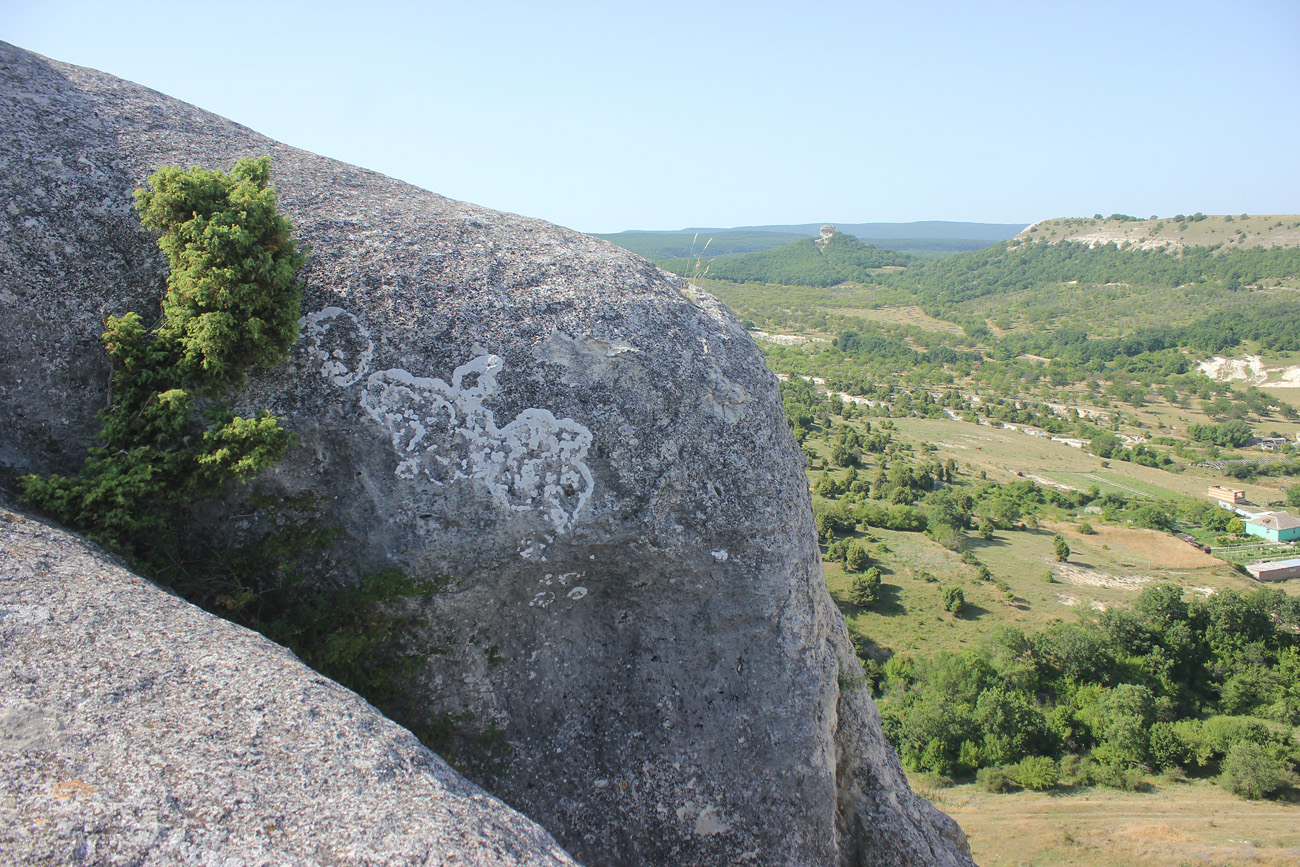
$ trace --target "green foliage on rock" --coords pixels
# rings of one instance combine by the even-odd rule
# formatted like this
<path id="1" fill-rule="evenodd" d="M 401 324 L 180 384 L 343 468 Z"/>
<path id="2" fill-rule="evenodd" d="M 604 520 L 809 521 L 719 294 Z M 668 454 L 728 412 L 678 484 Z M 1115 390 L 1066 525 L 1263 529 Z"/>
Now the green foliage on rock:
<path id="1" fill-rule="evenodd" d="M 290 238 L 291 223 L 278 213 L 274 191 L 269 184 L 269 158 L 240 160 L 230 174 L 164 166 L 148 180 L 153 190 L 137 190 L 135 203 L 145 225 L 161 234 L 159 243 L 172 266 L 158 326 L 148 331 L 136 311 L 106 318 L 103 342 L 113 367 L 110 405 L 99 415 L 104 426 L 82 469 L 74 476 L 25 476 L 21 482 L 24 499 L 107 546 L 141 558 L 172 532 L 187 505 L 217 495 L 229 481 L 245 482 L 280 460 L 291 442 L 291 435 L 265 410 L 248 418 L 236 417 L 216 396 L 241 384 L 250 368 L 281 362 L 296 338 L 300 293 L 293 277 L 305 260 Z"/>
<path id="2" fill-rule="evenodd" d="M 169 286 L 163 301 L 163 321 L 156 333 L 158 342 L 176 354 L 175 375 L 210 392 L 239 386 L 252 366 L 271 366 L 283 360 L 297 336 L 301 294 L 294 277 L 307 258 L 291 240 L 292 224 L 278 210 L 274 188 L 270 185 L 270 157 L 239 160 L 229 174 L 194 167 L 186 171 L 174 166 L 164 166 L 148 179 L 149 188 L 135 190 L 136 207 L 145 226 L 160 234 L 159 243 L 170 264 Z"/>

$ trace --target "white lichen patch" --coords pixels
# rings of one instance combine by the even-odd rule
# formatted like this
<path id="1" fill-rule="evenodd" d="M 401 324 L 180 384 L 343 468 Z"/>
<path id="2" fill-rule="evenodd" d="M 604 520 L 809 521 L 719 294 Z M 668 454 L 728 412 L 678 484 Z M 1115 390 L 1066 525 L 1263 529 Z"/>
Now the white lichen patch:
<path id="1" fill-rule="evenodd" d="M 715 807 L 709 806 L 702 811 L 695 821 L 694 834 L 701 836 L 709 836 L 725 832 L 730 829 L 722 820 L 718 811 Z"/>
<path id="2" fill-rule="evenodd" d="M 710 836 L 726 832 L 731 829 L 723 820 L 717 808 L 712 805 L 701 806 L 692 800 L 676 808 L 677 819 L 682 822 L 690 822 L 690 816 L 695 815 L 694 823 L 691 823 L 694 834 L 701 836 Z"/>
<path id="3" fill-rule="evenodd" d="M 304 346 L 310 357 L 321 364 L 320 374 L 337 386 L 347 387 L 359 382 L 369 371 L 374 351 L 374 345 L 369 333 L 353 314 L 341 308 L 330 306 L 299 319 Z"/>
<path id="4" fill-rule="evenodd" d="M 483 483 L 499 507 L 518 512 L 537 512 L 557 533 L 568 530 L 589 499 L 594 483 L 585 459 L 593 440 L 590 429 L 570 418 L 558 419 L 548 409 L 526 408 L 506 425 L 498 427 L 494 414 L 485 404 L 499 393 L 497 376 L 504 366 L 502 357 L 486 353 L 455 369 L 450 385 L 442 379 L 422 377 L 400 368 L 373 372 L 365 380 L 359 401 L 365 412 L 385 429 L 400 460 L 394 472 L 400 479 L 446 485 L 462 479 Z M 369 369 L 375 348 L 368 333 L 352 314 L 339 308 L 329 307 L 303 318 L 303 333 L 311 358 L 321 361 L 320 374 L 338 387 L 347 387 L 359 382 Z"/>

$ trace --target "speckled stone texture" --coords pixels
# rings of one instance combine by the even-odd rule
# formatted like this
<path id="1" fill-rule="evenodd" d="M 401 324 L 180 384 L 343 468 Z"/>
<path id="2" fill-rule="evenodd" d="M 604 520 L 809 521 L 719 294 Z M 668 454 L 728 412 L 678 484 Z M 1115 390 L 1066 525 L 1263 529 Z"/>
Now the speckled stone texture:
<path id="1" fill-rule="evenodd" d="M 860 670 L 822 579 L 801 453 L 788 432 L 775 381 L 746 332 L 714 298 L 613 245 L 543 222 L 475 207 L 269 140 L 237 124 L 119 79 L 0 45 L 0 461 L 22 471 L 69 467 L 97 429 L 93 413 L 105 403 L 107 366 L 98 342 L 101 315 L 137 309 L 151 322 L 165 283 L 165 263 L 131 212 L 131 191 L 162 163 L 228 169 L 238 157 L 269 154 L 281 204 L 313 252 L 304 272 L 303 333 L 288 363 L 253 377 L 236 404 L 271 408 L 299 438 L 284 464 L 254 485 L 269 494 L 318 493 L 328 521 L 346 529 L 332 581 L 393 565 L 417 576 L 451 575 L 456 583 L 421 612 L 423 636 L 447 648 L 407 684 L 412 724 L 450 712 L 499 729 L 510 753 L 476 781 L 547 828 L 580 862 L 604 865 L 968 864 L 963 838 L 955 824 L 912 795 L 863 690 L 840 691 Z M 223 539 L 258 533 L 265 519 L 234 497 L 203 511 L 202 532 Z"/>
<path id="2" fill-rule="evenodd" d="M 354 694 L 306 668 L 292 654 L 250 631 L 210 616 L 130 573 L 93 545 L 0 504 L 0 863 L 31 865 L 416 865 L 574 865 L 546 831 L 458 775 L 412 736 Z"/>

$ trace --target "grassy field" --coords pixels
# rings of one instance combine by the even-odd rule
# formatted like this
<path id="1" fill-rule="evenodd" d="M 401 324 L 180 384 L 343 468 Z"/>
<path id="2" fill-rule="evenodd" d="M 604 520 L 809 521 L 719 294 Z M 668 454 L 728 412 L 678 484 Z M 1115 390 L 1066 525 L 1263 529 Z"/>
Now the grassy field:
<path id="1" fill-rule="evenodd" d="M 1246 592 L 1260 586 L 1225 563 L 1166 533 L 1106 522 L 1098 514 L 1076 515 L 1050 508 L 1037 527 L 996 532 L 990 541 L 968 533 L 962 544 L 993 574 L 994 582 L 978 581 L 975 568 L 923 534 L 873 528 L 855 535 L 882 572 L 882 602 L 872 610 L 862 610 L 847 602 L 852 575 L 836 562 L 825 562 L 826 580 L 852 631 L 878 645 L 880 657 L 892 652 L 926 653 L 974 647 L 997 624 L 1008 623 L 1031 632 L 1058 620 L 1071 620 L 1086 612 L 1130 604 L 1143 587 L 1160 582 L 1176 583 L 1199 595 L 1227 587 Z M 1183 497 L 1204 498 L 1208 485 L 1225 481 L 1219 473 L 1194 468 L 1174 472 L 1117 462 L 1105 469 L 1097 458 L 1065 444 L 1007 429 L 944 419 L 892 419 L 903 442 L 930 443 L 938 460 L 956 459 L 964 480 L 1023 481 L 1086 490 L 1095 484 L 1101 491 L 1168 501 Z M 959 618 L 942 608 L 943 587 L 960 586 L 968 604 Z M 1065 537 L 1073 553 L 1065 564 L 1056 561 L 1052 537 L 1058 533 Z M 828 448 L 821 440 L 809 442 L 818 459 L 810 477 L 819 477 Z M 1253 483 L 1246 488 L 1250 498 L 1263 503 L 1274 493 Z M 870 456 L 858 475 L 870 479 L 879 463 Z M 1084 536 L 1078 526 L 1085 518 L 1095 531 Z M 1293 581 L 1282 588 L 1300 595 Z M 996 586 L 1005 581 L 1010 593 Z"/>
<path id="2" fill-rule="evenodd" d="M 1270 801 L 1245 801 L 1204 780 L 1170 782 L 1153 777 L 1152 791 L 1131 793 L 1107 789 L 1084 789 L 1045 793 L 989 794 L 970 784 L 935 790 L 922 778 L 912 780 L 915 787 L 960 823 L 968 835 L 975 861 L 984 867 L 1284 867 L 1300 865 L 1300 805 Z"/>
<path id="3" fill-rule="evenodd" d="M 1104 492 L 1109 488 L 1127 495 L 1138 493 L 1157 498 L 1169 499 L 1179 496 L 1203 498 L 1209 485 L 1226 483 L 1223 474 L 1211 469 L 1180 465 L 1177 472 L 1112 460 L 1106 468 L 1100 459 L 1063 443 L 1013 430 L 946 419 L 898 418 L 894 423 L 907 439 L 932 443 L 944 460 L 951 457 L 976 471 L 983 470 L 995 481 L 1010 481 L 1018 470 L 1028 477 L 1041 476 L 1040 484 L 1046 482 L 1084 490 L 1094 483 Z M 1262 477 L 1245 485 L 1250 500 L 1263 505 L 1284 498 L 1286 489 L 1294 480 Z M 1194 411 L 1179 409 L 1181 416 L 1194 422 L 1207 420 L 1204 415 Z M 1241 451 L 1224 457 L 1268 457 L 1259 451 Z"/>
<path id="4" fill-rule="evenodd" d="M 1171 499 L 1182 494 L 1167 487 L 1151 484 L 1132 477 L 1127 474 L 1121 475 L 1111 470 L 1100 470 L 1096 472 L 1042 472 L 1043 477 L 1060 485 L 1078 490 L 1086 490 L 1095 485 L 1103 494 L 1113 492 L 1128 496 L 1137 496 L 1160 499 Z"/>
<path id="5" fill-rule="evenodd" d="M 933 318 L 924 313 L 921 308 L 914 305 L 898 305 L 896 306 L 864 307 L 837 307 L 829 306 L 825 308 L 827 312 L 890 324 L 895 324 L 918 327 L 924 330 L 941 333 L 959 335 L 963 333 L 962 327 L 954 323 Z"/>
<path id="6" fill-rule="evenodd" d="M 1031 633 L 1057 620 L 1072 620 L 1082 613 L 1130 603 L 1145 585 L 1169 581 L 1200 594 L 1227 587 L 1246 592 L 1258 586 L 1222 562 L 1169 535 L 1150 530 L 1093 523 L 1095 535 L 1082 535 L 1072 521 L 1049 521 L 1034 529 L 997 532 L 990 541 L 970 536 L 965 545 L 998 579 L 1010 586 L 1010 596 L 993 583 L 978 581 L 975 569 L 922 534 L 873 529 L 859 538 L 882 573 L 882 602 L 871 610 L 858 609 L 846 600 L 852 576 L 838 563 L 827 562 L 824 567 L 828 587 L 844 612 L 850 629 L 878 645 L 883 656 L 887 651 L 930 654 L 940 650 L 960 650 L 977 646 L 993 625 L 1006 623 Z M 960 617 L 943 610 L 942 589 L 952 585 L 960 586 L 968 604 Z M 1072 553 L 1067 563 L 1056 562 L 1052 537 L 1058 532 L 1066 538 Z M 1284 587 L 1300 594 L 1300 588 Z"/>

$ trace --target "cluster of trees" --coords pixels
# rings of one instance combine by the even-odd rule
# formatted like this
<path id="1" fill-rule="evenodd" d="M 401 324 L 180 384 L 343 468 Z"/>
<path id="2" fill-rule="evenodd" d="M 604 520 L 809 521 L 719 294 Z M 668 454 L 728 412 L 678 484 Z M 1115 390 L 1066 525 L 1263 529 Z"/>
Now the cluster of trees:
<path id="1" fill-rule="evenodd" d="M 1190 424 L 1187 430 L 1188 436 L 1195 441 L 1226 447 L 1237 447 L 1245 445 L 1253 438 L 1254 434 L 1250 426 L 1240 419 L 1232 419 L 1216 424 Z"/>
<path id="2" fill-rule="evenodd" d="M 1130 519 L 1140 526 L 1166 530 L 1173 525 L 1166 507 L 1151 503 L 1133 504 L 1119 496 L 1102 496 L 1098 491 L 1066 492 L 1045 489 L 1029 480 L 1003 484 L 985 480 L 968 480 L 957 484 L 955 461 L 908 460 L 897 452 L 892 463 L 882 463 L 873 481 L 865 483 L 854 470 L 850 484 L 825 475 L 813 485 L 815 518 L 820 537 L 829 544 L 828 559 L 841 559 L 844 553 L 836 543 L 862 527 L 925 533 L 944 546 L 959 550 L 963 533 L 976 532 L 988 537 L 995 531 L 1028 527 L 1049 506 L 1074 510 L 1093 503 L 1104 503 L 1110 517 Z"/>
<path id="3" fill-rule="evenodd" d="M 886 733 L 910 768 L 947 775 L 973 774 L 987 768 L 1003 770 L 983 777 L 992 788 L 1012 781 L 1039 789 L 1055 784 L 1058 779 L 1126 786 L 1138 770 L 1176 770 L 1197 774 L 1219 773 L 1221 782 L 1248 798 L 1275 794 L 1293 782 L 1300 753 L 1289 732 L 1300 722 L 1300 602 L 1273 588 L 1242 595 L 1230 590 L 1185 602 L 1180 588 L 1163 584 L 1145 589 L 1130 610 L 1114 608 L 1077 624 L 1058 623 L 1030 636 L 1009 626 L 998 627 L 980 650 L 922 658 L 894 656 L 882 666 L 870 663 Z"/>

